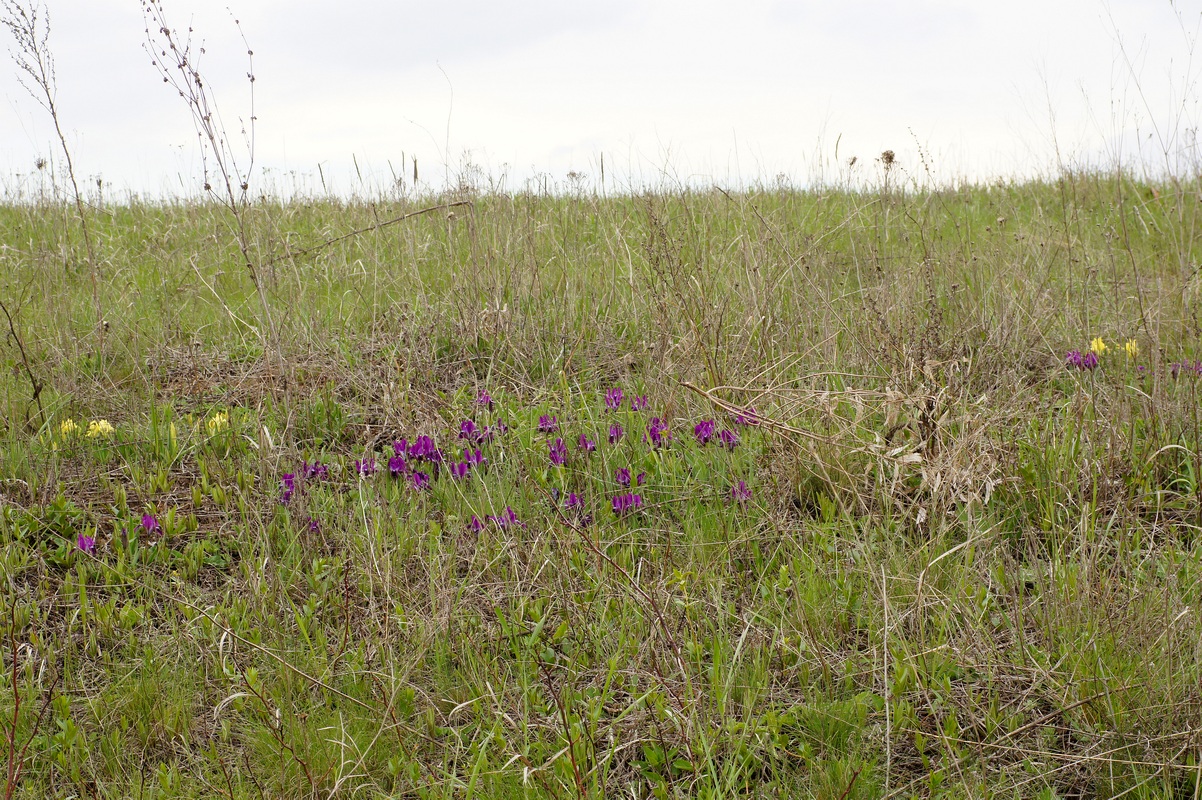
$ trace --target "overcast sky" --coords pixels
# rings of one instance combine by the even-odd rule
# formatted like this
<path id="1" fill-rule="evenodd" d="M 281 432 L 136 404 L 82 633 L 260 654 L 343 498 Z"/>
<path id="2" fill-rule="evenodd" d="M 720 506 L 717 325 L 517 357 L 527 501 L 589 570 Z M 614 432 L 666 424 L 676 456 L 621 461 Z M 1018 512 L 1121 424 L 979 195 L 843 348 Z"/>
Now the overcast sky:
<path id="1" fill-rule="evenodd" d="M 930 175 L 942 183 L 1050 173 L 1061 163 L 1113 163 L 1116 151 L 1163 169 L 1165 149 L 1192 159 L 1187 129 L 1198 126 L 1201 58 L 1191 58 L 1202 17 L 1196 6 L 1160 0 L 1014 0 L 996 3 L 943 0 L 743 0 L 719 3 L 702 0 L 444 0 L 440 2 L 277 0 L 162 0 L 169 21 L 206 47 L 201 66 L 232 135 L 249 112 L 246 54 L 233 20 L 237 18 L 254 53 L 257 185 L 282 194 L 327 190 L 378 192 L 398 176 L 410 181 L 414 156 L 424 188 L 437 189 L 464 176 L 517 189 L 544 175 L 561 184 L 571 170 L 596 186 L 603 153 L 608 189 L 671 183 L 732 185 L 785 179 L 798 185 L 872 175 L 881 150 L 893 149 L 909 177 L 925 175 L 917 150 L 927 153 Z M 140 0 L 48 0 L 61 117 L 81 177 L 102 177 L 113 193 L 192 194 L 200 182 L 199 146 L 186 109 L 149 63 Z M 46 113 L 21 88 L 10 60 L 0 63 L 0 189 L 37 187 L 36 159 L 61 155 Z"/>

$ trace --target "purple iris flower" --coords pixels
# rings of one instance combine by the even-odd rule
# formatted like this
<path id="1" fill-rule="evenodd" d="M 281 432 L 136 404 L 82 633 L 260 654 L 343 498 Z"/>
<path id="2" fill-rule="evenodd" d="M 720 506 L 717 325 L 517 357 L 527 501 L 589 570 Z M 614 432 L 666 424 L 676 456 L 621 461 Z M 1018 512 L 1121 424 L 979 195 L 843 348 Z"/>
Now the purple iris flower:
<path id="1" fill-rule="evenodd" d="M 553 443 L 548 443 L 550 460 L 553 465 L 560 466 L 566 462 L 566 457 L 567 453 L 566 448 L 561 438 L 556 438 Z"/>
<path id="2" fill-rule="evenodd" d="M 747 487 L 745 481 L 740 480 L 737 485 L 732 487 L 730 491 L 730 495 L 733 502 L 741 505 L 751 500 L 752 496 L 751 490 Z"/>
<path id="3" fill-rule="evenodd" d="M 280 503 L 284 505 L 288 504 L 296 489 L 295 474 L 291 473 L 285 473 L 281 478 L 282 494 L 281 492 Z"/>
<path id="4" fill-rule="evenodd" d="M 141 519 L 141 526 L 146 534 L 162 534 L 162 528 L 156 517 L 150 514 L 144 514 Z"/>
<path id="5" fill-rule="evenodd" d="M 624 430 L 620 424 L 614 424 L 609 427 L 608 436 L 608 440 L 610 444 L 615 444 L 624 436 Z"/>
<path id="6" fill-rule="evenodd" d="M 481 391 L 478 395 L 476 401 L 477 405 L 484 406 L 491 410 L 493 407 L 493 400 L 487 391 Z"/>
<path id="7" fill-rule="evenodd" d="M 317 519 L 311 516 L 307 516 L 306 520 L 309 530 L 313 533 L 320 533 L 320 525 Z"/>
<path id="8" fill-rule="evenodd" d="M 646 395 L 639 395 L 631 398 L 630 403 L 630 407 L 631 411 L 638 412 L 647 409 L 649 406 L 649 402 Z"/>
<path id="9" fill-rule="evenodd" d="M 624 397 L 623 391 L 619 388 L 610 388 L 605 395 L 605 401 L 606 411 L 615 411 L 619 410 L 622 404 Z"/>
<path id="10" fill-rule="evenodd" d="M 401 455 L 394 455 L 388 459 L 388 466 L 390 473 L 393 477 L 397 477 L 403 474 L 407 468 L 406 459 Z"/>
<path id="11" fill-rule="evenodd" d="M 95 550 L 95 539 L 92 537 L 84 534 L 80 534 L 77 539 L 77 545 L 78 549 L 87 554 L 94 554 Z"/>
<path id="12" fill-rule="evenodd" d="M 718 436 L 719 441 L 721 445 L 733 451 L 739 443 L 739 438 L 734 431 L 727 429 L 723 429 Z"/>
<path id="13" fill-rule="evenodd" d="M 408 455 L 411 459 L 428 461 L 434 463 L 442 462 L 443 454 L 436 446 L 432 438 L 427 435 L 422 435 L 417 437 L 413 443 L 409 445 L 408 451 Z"/>
<path id="14" fill-rule="evenodd" d="M 592 524 L 593 519 L 592 515 L 584 513 L 584 499 L 575 493 L 570 492 L 564 504 L 565 509 L 569 512 L 575 512 L 576 519 L 579 525 L 588 526 Z"/>
<path id="15" fill-rule="evenodd" d="M 471 463 L 464 461 L 466 462 L 458 462 L 451 465 L 450 470 L 452 478 L 456 480 L 462 480 L 468 477 L 471 469 Z"/>
<path id="16" fill-rule="evenodd" d="M 469 524 L 469 528 L 474 532 L 478 533 L 483 531 L 485 527 L 484 523 L 477 515 L 473 514 L 471 517 Z"/>
<path id="17" fill-rule="evenodd" d="M 393 449 L 395 454 L 402 457 L 407 454 L 409 445 L 407 439 L 401 439 L 393 442 Z"/>
<path id="18" fill-rule="evenodd" d="M 1202 361 L 1196 361 L 1192 363 L 1188 361 L 1176 362 L 1170 364 L 1170 373 L 1172 378 L 1176 379 L 1181 373 L 1198 375 L 1202 375 Z"/>
<path id="19" fill-rule="evenodd" d="M 747 427 L 757 426 L 761 424 L 761 420 L 756 409 L 750 407 L 747 409 L 735 412 L 734 419 L 735 424 L 740 426 Z"/>
<path id="20" fill-rule="evenodd" d="M 481 450 L 477 448 L 471 451 L 465 448 L 463 452 L 464 456 L 464 461 L 474 466 L 482 466 L 487 462 L 487 458 L 483 456 Z"/>
<path id="21" fill-rule="evenodd" d="M 460 423 L 459 438 L 475 441 L 479 434 L 479 430 L 474 421 L 467 419 Z"/>
<path id="22" fill-rule="evenodd" d="M 1082 369 L 1089 370 L 1093 370 L 1098 366 L 1099 362 L 1097 354 L 1091 350 L 1083 355 L 1082 360 Z"/>
<path id="23" fill-rule="evenodd" d="M 503 435 L 507 433 L 510 428 L 504 420 L 499 420 L 490 428 L 499 435 Z"/>
<path id="24" fill-rule="evenodd" d="M 625 487 L 629 487 L 631 483 L 631 476 L 629 468 L 620 468 L 615 471 L 615 480 L 621 485 Z"/>
<path id="25" fill-rule="evenodd" d="M 581 434 L 578 440 L 578 445 L 579 449 L 587 453 L 595 452 L 596 449 L 596 445 L 594 441 L 589 439 L 585 434 Z"/>
<path id="26" fill-rule="evenodd" d="M 549 415 L 541 415 L 539 419 L 538 430 L 539 432 L 548 434 L 556 432 L 558 429 L 558 422 L 557 417 Z"/>
<path id="27" fill-rule="evenodd" d="M 698 444 L 704 446 L 708 444 L 714 436 L 716 425 L 715 421 L 711 419 L 705 419 L 694 426 L 694 434 Z"/>
<path id="28" fill-rule="evenodd" d="M 423 490 L 428 488 L 430 484 L 430 478 L 428 474 L 422 471 L 414 471 L 409 477 L 409 481 L 412 487 L 417 490 Z"/>
<path id="29" fill-rule="evenodd" d="M 653 417 L 648 427 L 644 441 L 649 441 L 652 446 L 657 449 L 664 445 L 670 439 L 667 423 L 662 420 L 658 417 Z"/>
<path id="30" fill-rule="evenodd" d="M 329 473 L 328 466 L 321 464 L 320 460 L 316 460 L 311 464 L 306 461 L 302 462 L 302 471 L 306 480 L 327 480 Z"/>
<path id="31" fill-rule="evenodd" d="M 369 458 L 355 461 L 355 471 L 360 476 L 367 477 L 373 475 L 377 470 L 376 462 L 374 458 Z"/>
<path id="32" fill-rule="evenodd" d="M 524 523 L 520 522 L 516 514 L 511 507 L 507 506 L 504 512 L 498 515 L 487 517 L 487 521 L 491 522 L 499 528 L 504 529 L 513 526 L 525 527 Z"/>
<path id="33" fill-rule="evenodd" d="M 642 506 L 642 497 L 638 494 L 626 493 L 612 497 L 612 508 L 616 516 L 622 516 L 638 509 Z"/>
<path id="34" fill-rule="evenodd" d="M 639 472 L 636 478 L 636 485 L 641 487 L 644 483 L 646 478 L 646 472 Z"/>

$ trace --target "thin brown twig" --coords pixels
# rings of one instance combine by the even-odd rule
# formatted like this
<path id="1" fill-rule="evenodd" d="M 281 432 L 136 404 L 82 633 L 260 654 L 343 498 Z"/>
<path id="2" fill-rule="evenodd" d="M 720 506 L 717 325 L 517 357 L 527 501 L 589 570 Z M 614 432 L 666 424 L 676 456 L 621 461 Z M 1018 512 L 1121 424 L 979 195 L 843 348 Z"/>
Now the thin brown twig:
<path id="1" fill-rule="evenodd" d="M 555 690 L 554 683 L 548 665 L 536 653 L 536 662 L 546 681 L 547 690 L 557 708 L 568 744 L 568 753 L 578 794 L 581 800 L 585 797 L 585 790 L 582 777 L 576 755 L 576 740 L 572 734 L 565 704 Z"/>
<path id="2" fill-rule="evenodd" d="M 10 334 L 17 345 L 21 358 L 22 365 L 31 384 L 32 398 L 37 405 L 42 424 L 45 424 L 45 412 L 40 397 L 42 391 L 44 387 L 42 383 L 34 374 L 30 365 L 28 355 L 25 348 L 23 340 L 16 330 L 14 320 L 7 306 L 0 299 L 0 309 L 6 318 Z"/>
<path id="3" fill-rule="evenodd" d="M 299 756 L 296 750 L 286 739 L 282 729 L 283 723 L 278 705 L 276 709 L 276 714 L 272 714 L 272 705 L 266 695 L 254 686 L 243 671 L 242 678 L 243 684 L 252 695 L 259 700 L 267 717 L 267 726 L 282 751 L 287 751 L 295 763 L 301 767 L 312 791 L 316 791 L 317 784 L 314 780 L 311 769 L 307 761 Z"/>
<path id="4" fill-rule="evenodd" d="M 38 733 L 53 699 L 54 693 L 54 684 L 47 690 L 28 739 L 17 754 L 17 733 L 21 704 L 21 698 L 17 680 L 18 675 L 17 652 L 15 635 L 16 627 L 16 597 L 14 596 L 10 609 L 10 625 L 9 636 L 11 664 L 11 685 L 13 696 L 13 712 L 11 726 L 8 737 L 8 760 L 5 791 L 5 800 L 11 800 L 20 781 L 28 749 Z M 59 678 L 56 672 L 55 684 Z"/>
<path id="5" fill-rule="evenodd" d="M 667 641 L 686 686 L 691 688 L 691 681 L 678 644 L 655 598 L 640 586 L 630 573 L 607 554 L 587 535 L 584 530 L 564 514 L 548 491 L 546 495 L 554 512 L 562 523 L 577 533 L 587 546 L 595 555 L 624 577 L 633 592 L 647 604 Z M 682 717 L 691 720 L 691 715 L 686 715 L 684 703 L 668 683 L 664 681 L 665 688 L 674 699 Z M 686 734 L 685 744 L 689 751 L 690 761 L 696 761 L 691 742 Z"/>
<path id="6" fill-rule="evenodd" d="M 837 800 L 846 800 L 852 790 L 857 779 L 862 771 L 863 767 L 861 766 L 855 770 L 847 786 Z"/>

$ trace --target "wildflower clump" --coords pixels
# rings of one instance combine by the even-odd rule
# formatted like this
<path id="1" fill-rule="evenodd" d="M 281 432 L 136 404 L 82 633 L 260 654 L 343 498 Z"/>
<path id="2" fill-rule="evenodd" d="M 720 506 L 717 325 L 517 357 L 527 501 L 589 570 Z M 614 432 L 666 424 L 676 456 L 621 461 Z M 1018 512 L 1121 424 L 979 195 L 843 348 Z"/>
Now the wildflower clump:
<path id="1" fill-rule="evenodd" d="M 1202 376 L 1202 361 L 1189 362 L 1188 360 L 1183 362 L 1175 362 L 1170 365 L 1170 373 L 1173 379 L 1177 379 L 1182 374 L 1187 375 Z"/>
<path id="2" fill-rule="evenodd" d="M 665 445 L 671 437 L 668 432 L 669 428 L 668 424 L 659 417 L 653 417 L 648 426 L 646 435 L 644 441 L 650 443 L 652 447 L 657 449 Z"/>
<path id="3" fill-rule="evenodd" d="M 570 492 L 564 500 L 563 507 L 569 521 L 581 526 L 588 526 L 592 524 L 593 518 L 591 514 L 586 513 L 585 508 L 585 502 L 583 497 L 574 492 Z"/>
<path id="4" fill-rule="evenodd" d="M 1097 353 L 1092 350 L 1083 353 L 1078 350 L 1072 350 L 1067 353 L 1065 360 L 1066 367 L 1086 371 L 1092 371 L 1098 367 L 1099 361 Z"/>
<path id="5" fill-rule="evenodd" d="M 107 420 L 102 419 L 90 421 L 85 436 L 90 439 L 105 438 L 110 438 L 114 431 L 114 427 Z"/>
<path id="6" fill-rule="evenodd" d="M 486 521 L 491 523 L 499 529 L 504 529 L 512 527 L 526 527 L 525 523 L 521 522 L 512 508 L 507 505 L 503 512 L 497 515 L 490 515 L 486 517 Z"/>
<path id="7" fill-rule="evenodd" d="M 281 476 L 281 494 L 279 499 L 280 505 L 288 505 L 296 491 L 296 475 L 293 473 L 286 473 Z"/>
<path id="8" fill-rule="evenodd" d="M 753 427 L 761 424 L 761 420 L 755 408 L 749 406 L 749 408 L 737 411 L 734 415 L 734 421 L 737 426 L 744 427 Z"/>
<path id="9" fill-rule="evenodd" d="M 228 429 L 229 425 L 229 414 L 225 411 L 217 411 L 205 423 L 207 432 L 211 435 L 215 435 Z"/>
<path id="10" fill-rule="evenodd" d="M 528 526 L 514 506 L 493 504 L 497 497 L 529 498 L 535 492 L 550 497 L 550 506 L 529 521 L 530 528 L 556 524 L 577 528 L 621 526 L 647 515 L 649 524 L 658 513 L 673 514 L 677 500 L 670 492 L 681 489 L 687 498 L 708 498 L 714 506 L 727 506 L 736 513 L 751 501 L 751 490 L 739 476 L 755 453 L 756 434 L 749 429 L 761 422 L 755 410 L 733 411 L 725 419 L 697 418 L 678 422 L 693 434 L 677 441 L 670 433 L 673 420 L 652 409 L 646 396 L 614 386 L 599 393 L 603 403 L 580 402 L 553 413 L 527 412 L 509 420 L 520 435 L 508 438 L 503 408 L 489 397 L 466 395 L 459 413 L 438 430 L 394 439 L 381 450 L 368 450 L 338 461 L 310 455 L 279 475 L 275 498 L 281 517 L 290 520 L 299 534 L 324 532 L 326 514 L 342 491 L 355 491 L 360 503 L 411 503 L 413 513 L 440 520 L 455 519 L 470 536 L 496 531 L 512 535 Z M 149 512 L 135 531 L 142 540 L 158 538 L 175 526 Z M 599 504 L 587 501 L 591 491 L 602 493 Z M 417 504 L 409 493 L 422 493 L 423 499 Z M 227 423 L 205 423 L 210 431 Z M 438 442 L 454 442 L 445 452 Z M 373 480 L 380 471 L 391 479 Z"/>
<path id="11" fill-rule="evenodd" d="M 329 470 L 327 466 L 322 464 L 319 460 L 315 460 L 314 462 L 310 463 L 306 461 L 302 461 L 302 473 L 306 480 L 312 480 L 321 481 L 329 478 Z"/>
<path id="12" fill-rule="evenodd" d="M 148 535 L 161 536 L 163 532 L 162 526 L 153 514 L 144 514 L 141 519 L 140 526 L 144 534 Z"/>
<path id="13" fill-rule="evenodd" d="M 620 517 L 625 516 L 640 509 L 644 503 L 640 494 L 628 493 L 617 495 L 613 497 L 611 503 L 614 514 Z"/>
<path id="14" fill-rule="evenodd" d="M 59 434 L 62 439 L 68 439 L 78 434 L 80 430 L 80 426 L 72 419 L 68 418 L 61 423 L 59 427 Z"/>
<path id="15" fill-rule="evenodd" d="M 741 480 L 730 489 L 730 496 L 732 501 L 738 505 L 742 505 L 751 500 L 752 496 L 751 491 L 747 486 L 744 480 Z"/>

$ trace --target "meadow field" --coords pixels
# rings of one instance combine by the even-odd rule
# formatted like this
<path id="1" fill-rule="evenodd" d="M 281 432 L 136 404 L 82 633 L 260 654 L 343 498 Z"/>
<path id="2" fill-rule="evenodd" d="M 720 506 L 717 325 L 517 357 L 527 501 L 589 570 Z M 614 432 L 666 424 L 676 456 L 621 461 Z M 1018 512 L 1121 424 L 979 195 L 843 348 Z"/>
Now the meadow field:
<path id="1" fill-rule="evenodd" d="M 76 205 L 47 198 L 0 205 L 0 543 L 0 758 L 5 798 L 261 798 L 1202 797 L 1202 275 L 1202 182 L 1146 182 L 1122 172 L 1069 172 L 1044 180 L 926 190 L 887 163 L 876 189 L 685 190 L 602 196 L 579 187 L 552 194 L 459 191 L 438 196 L 351 201 L 259 198 L 233 213 L 219 202 L 91 203 L 85 242 Z"/>

